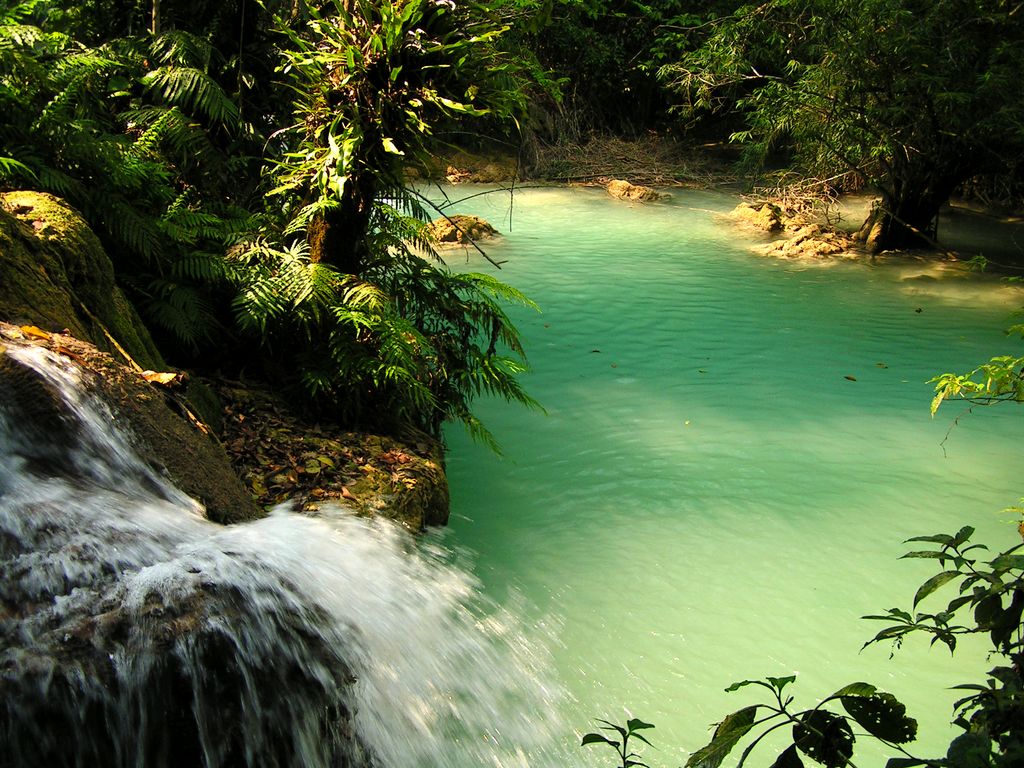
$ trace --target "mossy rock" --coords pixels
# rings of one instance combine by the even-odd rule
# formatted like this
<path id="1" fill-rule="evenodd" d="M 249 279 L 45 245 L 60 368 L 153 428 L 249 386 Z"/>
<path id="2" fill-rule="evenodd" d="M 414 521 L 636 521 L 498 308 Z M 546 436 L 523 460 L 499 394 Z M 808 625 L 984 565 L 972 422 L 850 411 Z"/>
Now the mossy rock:
<path id="1" fill-rule="evenodd" d="M 113 266 L 98 239 L 81 216 L 67 203 L 49 194 L 27 191 L 0 193 L 0 320 L 38 326 L 48 331 L 69 331 L 71 335 L 91 342 L 101 349 L 120 356 L 118 345 L 143 368 L 158 370 L 167 367 L 137 313 L 116 283 Z"/>

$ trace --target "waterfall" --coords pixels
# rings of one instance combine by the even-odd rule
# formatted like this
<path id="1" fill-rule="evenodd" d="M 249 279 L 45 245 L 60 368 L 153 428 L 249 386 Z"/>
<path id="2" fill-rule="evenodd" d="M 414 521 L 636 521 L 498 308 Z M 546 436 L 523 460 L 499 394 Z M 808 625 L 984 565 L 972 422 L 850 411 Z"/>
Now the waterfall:
<path id="1" fill-rule="evenodd" d="M 560 694 L 551 682 L 544 643 L 528 642 L 514 614 L 482 600 L 476 582 L 441 545 L 414 540 L 391 523 L 361 519 L 336 506 L 313 517 L 281 507 L 262 520 L 226 528 L 206 521 L 198 505 L 141 462 L 109 409 L 91 395 L 77 366 L 46 350 L 26 347 L 3 353 L 37 373 L 60 412 L 40 417 L 33 403 L 0 390 L 0 766 L 46 765 L 135 767 L 150 766 L 381 766 L 516 766 L 530 764 L 529 751 L 559 735 L 572 738 L 553 714 Z"/>

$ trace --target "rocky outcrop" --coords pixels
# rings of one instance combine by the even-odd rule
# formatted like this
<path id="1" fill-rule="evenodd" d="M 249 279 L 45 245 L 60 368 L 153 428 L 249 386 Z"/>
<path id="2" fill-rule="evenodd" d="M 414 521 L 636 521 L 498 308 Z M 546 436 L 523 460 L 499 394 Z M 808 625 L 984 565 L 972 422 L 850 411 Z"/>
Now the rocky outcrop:
<path id="1" fill-rule="evenodd" d="M 385 436 L 353 432 L 321 424 L 311 425 L 296 418 L 284 403 L 270 394 L 252 388 L 224 388 L 220 391 L 227 409 L 223 439 L 237 473 L 259 504 L 269 506 L 287 501 L 304 512 L 315 514 L 333 502 L 339 502 L 362 514 L 390 518 L 416 533 L 431 525 L 446 525 L 449 513 L 449 497 L 441 444 L 426 434 L 409 435 L 401 441 Z"/>
<path id="2" fill-rule="evenodd" d="M 96 236 L 77 212 L 58 198 L 43 193 L 20 191 L 0 194 L 0 320 L 37 326 L 48 331 L 67 331 L 73 336 L 91 342 L 104 351 L 120 356 L 122 350 L 143 368 L 159 370 L 166 366 L 136 312 L 115 282 L 113 266 Z"/>
<path id="3" fill-rule="evenodd" d="M 50 334 L 30 326 L 21 327 L 0 323 L 0 393 L 8 407 L 24 413 L 40 436 L 28 450 L 37 452 L 33 460 L 51 468 L 58 460 L 47 452 L 60 443 L 53 438 L 75 428 L 75 422 L 64 413 L 60 402 L 44 379 L 12 358 L 6 351 L 10 347 L 41 346 L 67 359 L 80 368 L 89 388 L 107 403 L 113 416 L 133 438 L 137 452 L 148 465 L 203 505 L 210 520 L 221 523 L 234 523 L 262 516 L 263 512 L 254 502 L 234 473 L 223 448 L 192 414 L 187 402 L 173 392 L 150 383 L 144 375 L 116 362 L 112 357 L 87 343 L 65 334 Z M 68 433 L 68 442 L 75 436 Z"/>
<path id="4" fill-rule="evenodd" d="M 795 229 L 787 239 L 774 242 L 765 248 L 766 255 L 788 258 L 805 258 L 818 259 L 838 256 L 852 252 L 856 246 L 854 239 L 847 234 L 826 229 L 818 224 L 809 224 Z"/>
<path id="5" fill-rule="evenodd" d="M 777 206 L 767 202 L 759 204 L 743 202 L 730 213 L 730 217 L 739 222 L 769 232 L 778 232 L 783 230 L 785 226 L 784 218 L 781 209 Z"/>
<path id="6" fill-rule="evenodd" d="M 624 180 L 616 179 L 611 181 L 607 184 L 606 189 L 610 195 L 618 199 L 642 202 L 650 202 L 667 199 L 669 195 L 657 191 L 650 187 L 640 185 L 636 185 Z"/>
<path id="7" fill-rule="evenodd" d="M 464 246 L 479 241 L 493 238 L 499 234 L 497 230 L 485 220 L 475 216 L 455 214 L 449 217 L 439 219 L 431 223 L 429 230 L 430 237 L 436 244 L 442 246 Z"/>

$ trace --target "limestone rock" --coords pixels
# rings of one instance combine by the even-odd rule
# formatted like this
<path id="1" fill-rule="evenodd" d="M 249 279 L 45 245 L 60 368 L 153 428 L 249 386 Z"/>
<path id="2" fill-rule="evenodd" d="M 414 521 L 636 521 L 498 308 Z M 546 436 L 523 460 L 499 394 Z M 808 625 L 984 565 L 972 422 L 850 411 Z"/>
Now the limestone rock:
<path id="1" fill-rule="evenodd" d="M 435 221 L 430 225 L 430 235 L 437 244 L 443 246 L 466 245 L 472 242 L 490 239 L 498 235 L 498 231 L 485 220 L 475 216 L 465 215 L 454 215 L 447 218 L 442 218 Z"/>
<path id="2" fill-rule="evenodd" d="M 743 202 L 731 212 L 731 217 L 741 222 L 769 232 L 781 231 L 784 227 L 783 215 L 779 207 L 770 203 L 764 203 L 760 205 Z"/>
<path id="3" fill-rule="evenodd" d="M 841 256 L 849 253 L 856 247 L 853 238 L 846 234 L 825 229 L 817 224 L 809 224 L 795 230 L 788 239 L 773 243 L 765 249 L 765 254 L 785 258 L 799 258 L 820 259 Z"/>
<path id="4" fill-rule="evenodd" d="M 0 194 L 0 320 L 38 326 L 50 331 L 68 330 L 73 336 L 90 341 L 101 349 L 117 355 L 115 340 L 143 368 L 163 370 L 166 366 L 136 312 L 115 282 L 113 266 L 97 238 L 79 214 L 62 200 L 45 193 L 19 191 Z"/>
<path id="5" fill-rule="evenodd" d="M 635 185 L 627 181 L 617 179 L 609 182 L 606 187 L 609 194 L 618 199 L 645 202 L 652 202 L 669 198 L 668 194 L 660 193 L 649 187 L 639 185 Z"/>

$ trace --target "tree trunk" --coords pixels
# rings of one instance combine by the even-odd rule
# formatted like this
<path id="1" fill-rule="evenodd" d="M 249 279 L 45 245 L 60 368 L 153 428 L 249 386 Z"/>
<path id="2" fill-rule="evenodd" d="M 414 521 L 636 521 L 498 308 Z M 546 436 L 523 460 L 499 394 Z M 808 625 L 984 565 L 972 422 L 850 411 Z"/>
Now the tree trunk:
<path id="1" fill-rule="evenodd" d="M 339 207 L 317 215 L 310 223 L 307 233 L 311 261 L 330 265 L 345 274 L 361 275 L 368 255 L 367 237 L 375 196 L 372 184 L 351 179 Z"/>
<path id="2" fill-rule="evenodd" d="M 892 180 L 890 187 L 882 191 L 882 199 L 874 205 L 858 236 L 872 253 L 889 250 L 936 247 L 938 212 L 947 201 L 961 179 L 957 172 L 930 169 L 913 173 L 909 168 L 903 168 L 904 174 Z"/>

